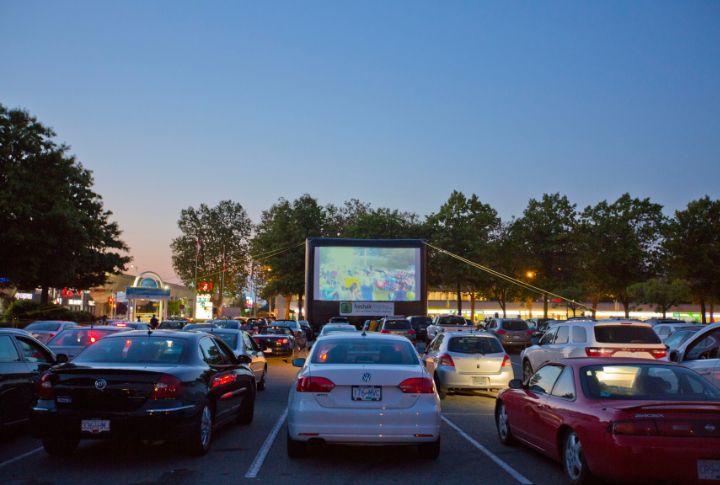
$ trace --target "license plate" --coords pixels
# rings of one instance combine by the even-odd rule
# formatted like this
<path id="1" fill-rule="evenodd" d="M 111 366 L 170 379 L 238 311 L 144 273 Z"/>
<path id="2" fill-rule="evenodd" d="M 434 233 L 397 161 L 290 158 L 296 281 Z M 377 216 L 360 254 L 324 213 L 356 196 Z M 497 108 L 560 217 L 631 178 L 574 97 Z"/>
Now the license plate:
<path id="1" fill-rule="evenodd" d="M 265 352 L 270 353 L 274 352 L 272 351 L 274 350 L 270 347 L 266 347 L 268 348 L 265 348 Z"/>
<path id="2" fill-rule="evenodd" d="M 698 475 L 698 479 L 703 480 L 720 480 L 720 460 L 698 460 L 697 465 Z"/>
<path id="3" fill-rule="evenodd" d="M 97 433 L 106 432 L 110 432 L 110 420 L 81 420 L 81 431 L 84 432 Z"/>
<path id="4" fill-rule="evenodd" d="M 489 377 L 472 376 L 472 381 L 473 385 L 487 385 L 489 382 Z"/>
<path id="5" fill-rule="evenodd" d="M 357 401 L 381 401 L 382 397 L 382 386 L 352 386 L 352 400 Z"/>

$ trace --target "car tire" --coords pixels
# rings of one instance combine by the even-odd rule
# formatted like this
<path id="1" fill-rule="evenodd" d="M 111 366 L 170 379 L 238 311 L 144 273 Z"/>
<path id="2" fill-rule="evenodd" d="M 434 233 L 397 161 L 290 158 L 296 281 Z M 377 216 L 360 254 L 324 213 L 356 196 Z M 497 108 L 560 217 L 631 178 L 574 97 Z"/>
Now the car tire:
<path id="1" fill-rule="evenodd" d="M 194 424 L 193 425 L 186 444 L 186 451 L 190 454 L 196 456 L 202 456 L 208 453 L 212 441 L 213 423 L 213 413 L 209 403 L 205 403 Z"/>
<path id="2" fill-rule="evenodd" d="M 261 391 L 265 390 L 266 384 L 267 366 L 265 366 L 261 380 L 257 383 L 257 391 Z"/>
<path id="3" fill-rule="evenodd" d="M 80 436 L 49 436 L 42 439 L 42 444 L 44 449 L 47 454 L 57 456 L 67 456 L 72 454 L 78 446 L 80 440 Z"/>
<path id="4" fill-rule="evenodd" d="M 425 443 L 418 445 L 418 450 L 419 456 L 423 459 L 434 460 L 438 458 L 440 453 L 441 443 L 440 437 L 435 442 Z"/>
<path id="5" fill-rule="evenodd" d="M 528 382 L 533 373 L 532 367 L 529 361 L 527 359 L 523 361 L 523 367 L 522 365 L 523 373 L 523 382 Z"/>
<path id="6" fill-rule="evenodd" d="M 564 436 L 562 450 L 562 461 L 565 474 L 568 480 L 571 485 L 578 485 L 588 483 L 592 477 L 584 456 L 581 443 L 578 436 L 574 431 L 570 430 Z"/>
<path id="7" fill-rule="evenodd" d="M 447 395 L 447 391 L 443 389 L 440 383 L 440 381 L 437 374 L 436 373 L 434 377 L 435 385 L 439 397 L 442 401 L 443 400 L 445 399 Z"/>
<path id="8" fill-rule="evenodd" d="M 246 398 L 244 398 L 240 406 L 236 420 L 238 424 L 246 425 L 251 423 L 253 421 L 256 393 L 256 385 L 251 385 L 247 388 L 250 393 Z"/>
<path id="9" fill-rule="evenodd" d="M 307 443 L 301 441 L 293 440 L 290 435 L 288 430 L 287 437 L 287 454 L 289 458 L 303 458 L 307 456 Z"/>
<path id="10" fill-rule="evenodd" d="M 507 410 L 502 401 L 499 401 L 497 406 L 495 420 L 499 439 L 502 444 L 508 446 L 515 444 L 515 439 L 511 431 L 507 414 Z"/>

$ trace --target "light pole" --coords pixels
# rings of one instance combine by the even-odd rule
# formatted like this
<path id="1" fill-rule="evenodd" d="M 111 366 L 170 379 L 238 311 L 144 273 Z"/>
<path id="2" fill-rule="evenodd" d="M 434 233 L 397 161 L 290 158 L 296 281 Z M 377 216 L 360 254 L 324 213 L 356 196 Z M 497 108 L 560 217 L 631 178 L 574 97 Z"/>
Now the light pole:
<path id="1" fill-rule="evenodd" d="M 527 303 L 528 309 L 528 318 L 532 318 L 532 313 L 533 297 L 531 293 L 528 297 Z M 526 279 L 530 282 L 535 279 L 536 275 L 536 272 L 532 270 L 528 270 L 525 274 Z"/>

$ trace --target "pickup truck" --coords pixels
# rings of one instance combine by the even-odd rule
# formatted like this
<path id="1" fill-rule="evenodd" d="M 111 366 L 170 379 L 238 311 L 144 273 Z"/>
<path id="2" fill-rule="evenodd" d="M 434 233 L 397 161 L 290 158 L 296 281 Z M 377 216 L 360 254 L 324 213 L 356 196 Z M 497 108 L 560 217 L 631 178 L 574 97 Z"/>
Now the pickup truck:
<path id="1" fill-rule="evenodd" d="M 475 329 L 472 325 L 468 325 L 465 319 L 462 316 L 446 314 L 448 315 L 442 315 L 436 316 L 432 324 L 427 327 L 427 336 L 428 342 L 433 340 L 439 333 L 451 331 L 467 331 Z"/>

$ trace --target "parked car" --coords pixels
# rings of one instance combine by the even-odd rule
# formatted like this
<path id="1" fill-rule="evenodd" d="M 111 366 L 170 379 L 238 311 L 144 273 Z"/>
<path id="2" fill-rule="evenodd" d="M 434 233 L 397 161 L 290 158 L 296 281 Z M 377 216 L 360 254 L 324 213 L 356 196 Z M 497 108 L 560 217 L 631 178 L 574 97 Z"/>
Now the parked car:
<path id="1" fill-rule="evenodd" d="M 500 341 L 504 348 L 525 348 L 531 345 L 534 331 L 530 329 L 524 320 L 512 318 L 493 318 L 488 324 L 484 330 L 495 335 Z"/>
<path id="2" fill-rule="evenodd" d="M 603 479 L 621 479 L 628 482 L 665 482 L 694 483 L 701 480 L 717 480 L 720 461 L 720 427 L 716 418 L 720 413 L 720 392 L 691 370 L 664 361 L 621 358 L 579 358 L 554 361 L 541 367 L 524 383 L 519 379 L 512 380 L 508 389 L 501 391 L 496 400 L 495 415 L 499 439 L 505 446 L 520 442 L 561 462 L 570 484 L 586 483 L 593 475 Z"/>
<path id="3" fill-rule="evenodd" d="M 672 318 L 652 318 L 644 321 L 646 322 L 644 323 L 648 323 L 652 325 L 665 324 L 687 324 L 689 323 L 683 320 Z"/>
<path id="4" fill-rule="evenodd" d="M 553 319 L 547 318 L 530 318 L 526 320 L 526 322 L 530 329 L 536 332 L 544 332 L 547 326 L 546 323 Z"/>
<path id="5" fill-rule="evenodd" d="M 182 320 L 167 320 L 159 323 L 158 328 L 160 330 L 182 330 L 187 324 L 187 322 Z"/>
<path id="6" fill-rule="evenodd" d="M 24 330 L 30 333 L 35 338 L 45 344 L 60 332 L 68 328 L 78 327 L 77 322 L 65 321 L 35 321 L 24 327 Z"/>
<path id="7" fill-rule="evenodd" d="M 508 383 L 514 376 L 512 366 L 509 355 L 505 352 L 497 338 L 484 332 L 447 332 L 439 334 L 429 345 L 426 352 L 423 356 L 423 362 L 429 374 L 433 376 L 438 394 L 442 400 L 450 392 L 457 390 L 498 390 L 507 387 Z"/>
<path id="8" fill-rule="evenodd" d="M 87 347 L 94 344 L 110 334 L 126 331 L 125 329 L 114 326 L 95 326 L 93 327 L 75 327 L 64 330 L 58 334 L 47 343 L 48 348 L 56 354 L 64 354 L 71 360 Z"/>
<path id="9" fill-rule="evenodd" d="M 18 329 L 0 328 L 0 429 L 26 421 L 30 416 L 31 409 L 35 405 L 37 397 L 36 387 L 41 374 L 58 362 L 55 354 L 41 342 L 33 337 L 28 333 Z"/>
<path id="10" fill-rule="evenodd" d="M 669 359 L 691 369 L 700 374 L 710 381 L 716 387 L 720 388 L 720 323 L 714 323 L 704 327 L 689 338 L 676 349 L 671 350 L 669 354 Z"/>
<path id="11" fill-rule="evenodd" d="M 467 329 L 471 329 L 473 327 L 468 327 L 464 318 L 458 315 L 445 314 L 447 315 L 439 315 L 435 317 L 431 325 L 426 328 L 427 338 L 428 341 L 433 340 L 439 333 L 447 331 L 463 331 Z"/>
<path id="12" fill-rule="evenodd" d="M 291 388 L 288 401 L 287 442 L 287 455 L 292 458 L 306 455 L 308 440 L 330 444 L 417 445 L 422 457 L 433 459 L 438 457 L 440 450 L 440 401 L 434 389 L 432 378 L 423 367 L 415 349 L 405 337 L 370 333 L 340 333 L 318 338 L 307 359 L 293 359 L 293 365 L 301 368 Z"/>
<path id="13" fill-rule="evenodd" d="M 32 414 L 33 433 L 41 438 L 45 452 L 55 455 L 71 454 L 82 438 L 98 439 L 117 437 L 176 441 L 193 454 L 202 455 L 208 452 L 214 429 L 226 422 L 250 423 L 253 419 L 256 388 L 254 375 L 248 367 L 249 358 L 241 356 L 239 360 L 220 339 L 202 332 L 157 331 L 151 334 L 136 331 L 119 333 L 106 337 L 80 354 L 75 361 L 51 368 L 40 378 L 38 403 Z"/>
<path id="14" fill-rule="evenodd" d="M 185 331 L 201 330 L 211 328 L 219 328 L 213 323 L 196 323 L 194 324 L 188 324 L 184 326 L 182 330 Z"/>
<path id="15" fill-rule="evenodd" d="M 212 320 L 209 320 L 208 323 L 213 323 L 216 327 L 221 328 L 240 330 L 243 323 L 242 321 L 231 319 L 216 319 Z"/>
<path id="16" fill-rule="evenodd" d="M 294 354 L 296 350 L 296 344 L 292 330 L 286 326 L 278 326 L 272 325 L 265 328 L 264 334 L 254 335 L 252 338 L 259 348 L 266 354 L 278 355 L 279 356 L 284 355 L 288 356 Z"/>
<path id="17" fill-rule="evenodd" d="M 697 332 L 703 328 L 702 326 L 698 325 L 693 325 L 676 331 L 663 342 L 669 351 L 679 348 L 680 346 Z"/>
<path id="18" fill-rule="evenodd" d="M 295 340 L 296 346 L 301 350 L 307 348 L 307 339 L 306 335 L 304 331 L 298 322 L 294 320 L 277 320 L 272 323 L 272 326 L 285 326 L 291 329 L 293 335 Z"/>
<path id="19" fill-rule="evenodd" d="M 381 320 L 378 328 L 380 333 L 385 334 L 402 335 L 414 343 L 416 342 L 416 331 L 411 327 L 410 323 L 407 319 L 403 318 L 386 317 Z"/>
<path id="20" fill-rule="evenodd" d="M 341 323 L 350 324 L 348 317 L 338 316 L 334 316 L 329 319 L 328 323 Z"/>
<path id="21" fill-rule="evenodd" d="M 236 358 L 241 359 L 241 356 L 247 356 L 251 361 L 247 364 L 254 373 L 257 386 L 257 390 L 261 391 L 265 389 L 267 370 L 267 362 L 263 352 L 253 340 L 247 332 L 240 330 L 224 328 L 211 328 L 201 330 L 219 338 L 231 349 Z"/>
<path id="22" fill-rule="evenodd" d="M 561 322 L 549 329 L 538 343 L 524 350 L 521 354 L 521 361 L 523 372 L 523 379 L 527 380 L 534 372 L 547 362 L 570 357 L 627 357 L 663 359 L 667 354 L 667 350 L 649 324 L 623 321 L 596 322 L 592 321 L 574 321 L 572 322 Z"/>
<path id="23" fill-rule="evenodd" d="M 264 330 L 267 326 L 267 322 L 261 318 L 248 318 L 245 324 L 246 328 L 244 329 L 252 335 L 258 334 L 262 334 Z"/>
<path id="24" fill-rule="evenodd" d="M 653 326 L 654 331 L 655 331 L 663 342 L 670 336 L 679 330 L 689 329 L 696 328 L 701 328 L 701 326 L 696 324 L 688 324 L 684 322 L 679 323 L 658 323 Z"/>
<path id="25" fill-rule="evenodd" d="M 108 326 L 112 326 L 117 327 L 123 330 L 151 330 L 152 328 L 148 323 L 140 322 L 115 321 L 114 321 L 113 323 L 108 322 Z"/>
<path id="26" fill-rule="evenodd" d="M 407 318 L 416 334 L 417 341 L 422 342 L 428 342 L 427 327 L 432 324 L 432 318 L 428 316 L 409 316 Z"/>
<path id="27" fill-rule="evenodd" d="M 357 328 L 353 325 L 347 324 L 326 324 L 322 329 L 320 335 L 322 337 L 333 333 L 344 332 L 357 332 Z"/>
<path id="28" fill-rule="evenodd" d="M 305 333 L 306 339 L 309 342 L 315 339 L 315 333 L 312 327 L 308 321 L 306 320 L 299 320 L 298 323 L 301 327 Z"/>

